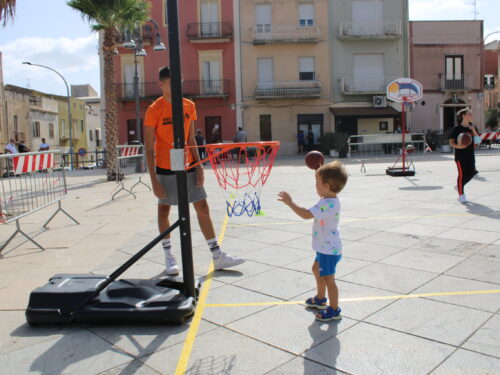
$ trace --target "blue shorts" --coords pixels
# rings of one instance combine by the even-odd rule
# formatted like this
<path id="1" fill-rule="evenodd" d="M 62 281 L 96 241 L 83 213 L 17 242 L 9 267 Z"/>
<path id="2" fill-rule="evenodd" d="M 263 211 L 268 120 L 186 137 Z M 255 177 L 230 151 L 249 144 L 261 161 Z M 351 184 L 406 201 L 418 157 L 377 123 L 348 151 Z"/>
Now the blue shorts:
<path id="1" fill-rule="evenodd" d="M 316 255 L 315 261 L 319 263 L 320 276 L 324 276 L 335 275 L 336 271 L 336 267 L 337 263 L 341 260 L 341 255 L 329 255 L 317 252 Z"/>

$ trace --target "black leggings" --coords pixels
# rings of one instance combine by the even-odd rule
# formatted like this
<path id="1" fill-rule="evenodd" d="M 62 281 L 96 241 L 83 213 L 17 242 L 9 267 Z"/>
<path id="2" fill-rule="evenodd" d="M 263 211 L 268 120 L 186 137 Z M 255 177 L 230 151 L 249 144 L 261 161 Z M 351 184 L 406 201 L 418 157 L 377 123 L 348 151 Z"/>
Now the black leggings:
<path id="1" fill-rule="evenodd" d="M 464 160 L 460 161 L 456 161 L 458 171 L 457 186 L 459 195 L 464 194 L 464 186 L 473 178 L 474 174 L 474 160 Z"/>

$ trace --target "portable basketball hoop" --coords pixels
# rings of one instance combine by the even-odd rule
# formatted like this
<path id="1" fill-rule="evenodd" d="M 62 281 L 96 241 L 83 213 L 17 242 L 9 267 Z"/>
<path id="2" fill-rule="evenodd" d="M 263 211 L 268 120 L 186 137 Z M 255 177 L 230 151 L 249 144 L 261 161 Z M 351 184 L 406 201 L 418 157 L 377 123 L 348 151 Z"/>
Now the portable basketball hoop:
<path id="1" fill-rule="evenodd" d="M 227 143 L 208 144 L 204 145 L 207 155 L 220 187 L 223 189 L 226 200 L 226 209 L 228 217 L 246 215 L 251 216 L 261 214 L 261 208 L 260 199 L 262 187 L 266 182 L 268 178 L 280 145 L 279 141 L 273 141 L 269 142 Z"/>

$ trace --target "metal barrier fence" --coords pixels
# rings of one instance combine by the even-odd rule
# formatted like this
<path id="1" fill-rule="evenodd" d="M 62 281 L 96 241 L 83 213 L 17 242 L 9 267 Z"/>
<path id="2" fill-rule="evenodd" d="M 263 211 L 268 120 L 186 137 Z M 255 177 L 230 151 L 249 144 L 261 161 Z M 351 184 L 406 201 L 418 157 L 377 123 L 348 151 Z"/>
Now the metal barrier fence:
<path id="1" fill-rule="evenodd" d="M 147 166 L 145 158 L 144 149 L 142 143 L 137 145 L 123 145 L 117 146 L 118 154 L 116 165 L 116 183 L 120 184 L 120 188 L 113 193 L 111 200 L 114 200 L 116 196 L 119 192 L 124 191 L 132 195 L 135 200 L 136 196 L 133 192 L 134 187 L 140 184 L 145 185 L 151 192 L 151 187 L 142 181 L 142 176 L 147 170 Z M 129 180 L 134 179 L 138 180 L 128 189 L 126 188 L 124 182 L 125 179 Z"/>
<path id="2" fill-rule="evenodd" d="M 378 156 L 401 155 L 402 151 L 402 134 L 394 133 L 396 134 L 380 134 L 358 135 L 353 135 L 349 137 L 349 145 L 348 158 L 357 159 L 361 162 L 361 171 L 366 173 L 365 160 L 369 157 Z M 420 133 L 407 133 L 405 136 L 405 147 L 409 145 L 414 146 L 407 149 L 407 154 L 414 153 L 424 153 L 427 147 L 424 134 Z"/>
<path id="3" fill-rule="evenodd" d="M 482 142 L 476 148 L 476 152 L 489 152 L 494 151 L 499 152 L 500 150 L 500 132 L 484 132 L 480 134 L 480 135 Z"/>
<path id="4" fill-rule="evenodd" d="M 104 168 L 106 167 L 106 161 L 107 151 L 95 150 L 93 151 L 89 151 L 83 156 L 77 153 L 73 153 L 73 165 L 71 161 L 70 153 L 62 153 L 62 161 L 65 167 L 69 170 L 89 169 Z"/>
<path id="5" fill-rule="evenodd" d="M 46 151 L 18 154 L 12 154 L 0 155 L 0 169 L 1 173 L 0 184 L 1 188 L 0 205 L 0 223 L 16 222 L 16 230 L 0 248 L 0 252 L 8 245 L 15 236 L 19 233 L 44 251 L 43 247 L 21 229 L 19 220 L 23 217 L 58 202 L 58 208 L 42 227 L 46 227 L 58 212 L 62 212 L 75 222 L 79 224 L 72 216 L 62 209 L 61 202 L 67 194 L 65 172 L 62 161 L 62 154 L 58 151 Z"/>

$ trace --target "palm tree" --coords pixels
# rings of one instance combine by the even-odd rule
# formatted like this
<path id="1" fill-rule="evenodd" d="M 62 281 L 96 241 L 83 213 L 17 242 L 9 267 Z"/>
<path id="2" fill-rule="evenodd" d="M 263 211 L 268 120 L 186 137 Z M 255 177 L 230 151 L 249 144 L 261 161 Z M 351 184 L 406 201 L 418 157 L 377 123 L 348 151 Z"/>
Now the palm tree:
<path id="1" fill-rule="evenodd" d="M 115 78 L 115 69 L 113 60 L 117 31 L 131 30 L 144 23 L 149 19 L 149 13 L 150 3 L 143 0 L 70 0 L 66 4 L 81 12 L 82 17 L 90 22 L 92 31 L 103 31 L 102 53 L 104 64 L 104 87 L 105 109 L 105 121 L 107 160 L 107 176 L 108 180 L 116 179 L 115 168 L 117 153 L 117 109 L 116 104 L 117 98 Z"/>
<path id="2" fill-rule="evenodd" d="M 6 26 L 7 22 L 9 18 L 13 19 L 15 11 L 16 1 L 17 0 L 0 0 L 0 20 L 4 19 L 3 20 L 3 26 Z"/>

